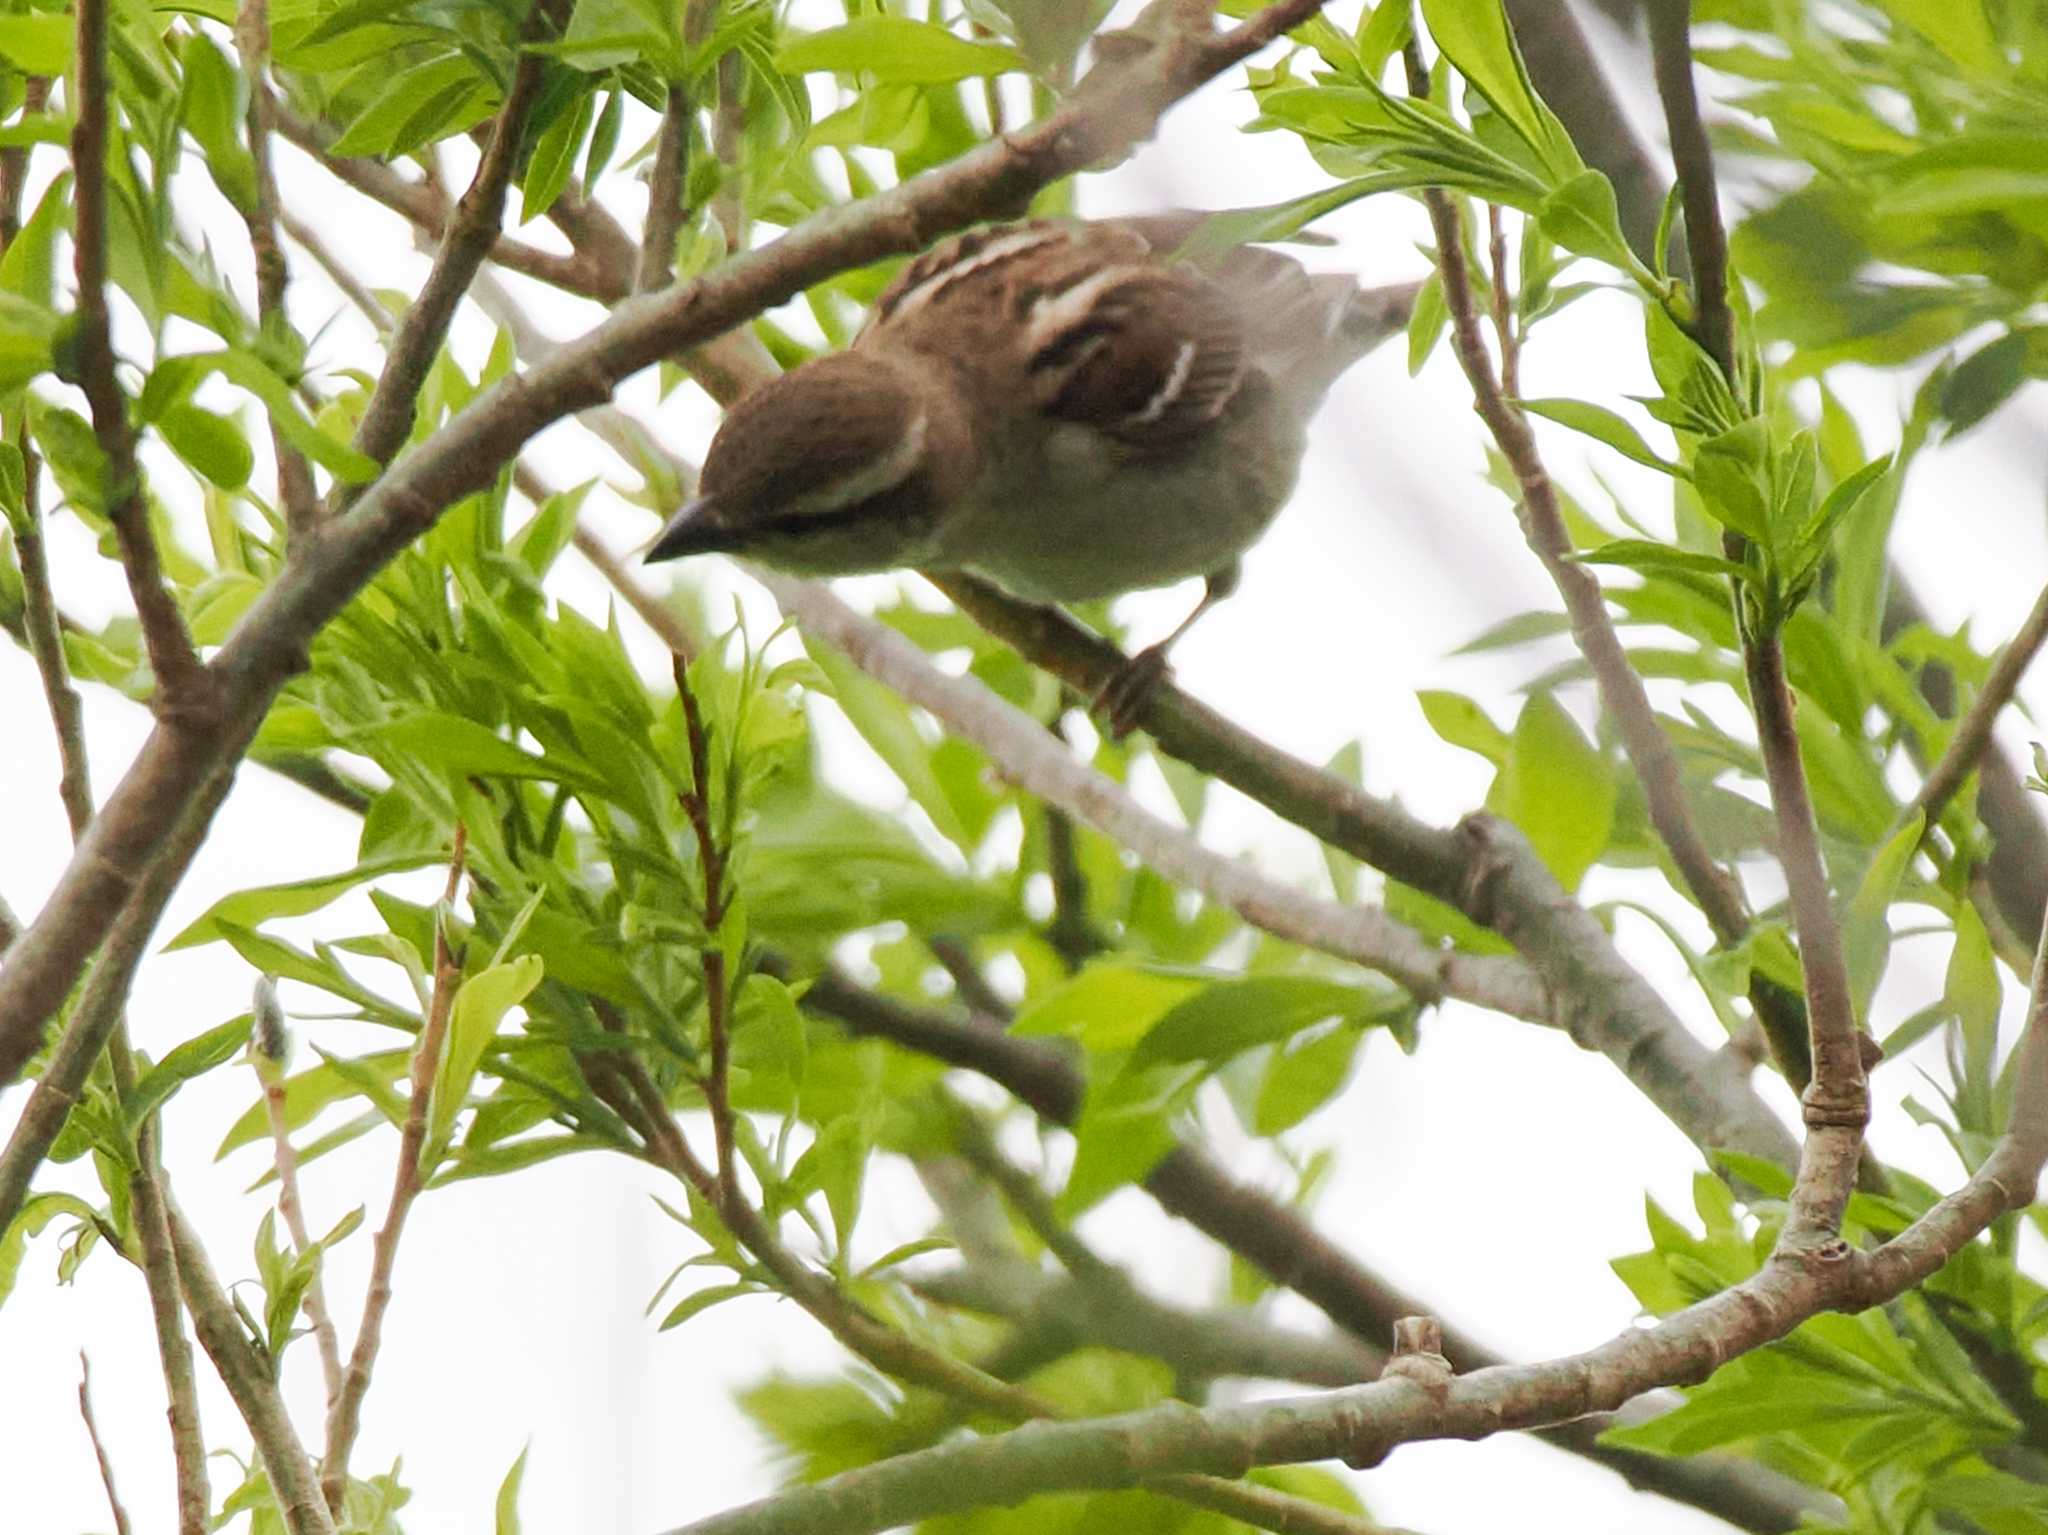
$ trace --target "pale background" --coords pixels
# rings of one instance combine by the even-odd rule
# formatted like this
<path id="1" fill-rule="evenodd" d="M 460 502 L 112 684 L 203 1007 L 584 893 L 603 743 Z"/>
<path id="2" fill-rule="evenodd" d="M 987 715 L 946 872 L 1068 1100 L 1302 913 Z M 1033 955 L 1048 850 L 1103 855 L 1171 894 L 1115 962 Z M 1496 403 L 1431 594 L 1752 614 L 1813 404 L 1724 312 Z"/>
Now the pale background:
<path id="1" fill-rule="evenodd" d="M 372 1475 L 403 1454 L 414 1535 L 488 1529 L 498 1479 L 530 1444 L 523 1508 L 528 1532 L 655 1532 L 770 1490 L 772 1451 L 728 1404 L 728 1390 L 778 1368 L 814 1372 L 843 1358 L 810 1320 L 772 1299 L 744 1300 L 663 1335 L 641 1314 L 657 1283 L 695 1244 L 646 1197 L 659 1180 L 617 1159 L 584 1157 L 432 1194 L 413 1212 L 355 1469 Z M 1489 769 L 1428 731 L 1413 696 L 1427 686 L 1472 692 L 1505 724 L 1536 661 L 1449 655 L 1497 618 L 1555 601 L 1501 497 L 1483 484 L 1480 434 L 1461 375 L 1444 349 L 1412 380 L 1398 339 L 1343 380 L 1322 416 L 1296 501 L 1249 560 L 1241 591 L 1175 651 L 1181 682 L 1243 725 L 1311 761 L 1362 738 L 1369 787 L 1445 823 L 1481 802 Z M 1611 1067 L 1555 1034 L 1453 1005 L 1428 1020 L 1415 1058 L 1375 1037 L 1349 1093 L 1290 1137 L 1344 1151 L 1318 1218 L 1344 1245 L 1503 1353 L 1530 1358 L 1590 1346 L 1631 1322 L 1635 1308 L 1605 1261 L 1642 1246 L 1645 1193 L 1687 1216 L 1696 1152 Z M 75 1399 L 80 1348 L 92 1354 L 97 1413 L 139 1535 L 172 1529 L 162 1387 L 139 1274 L 103 1250 L 60 1290 L 53 1231 L 35 1242 L 0 1320 L 0 1530 L 53 1535 L 111 1527 Z M 2043 580 L 2042 415 L 2038 390 L 1912 476 L 1896 547 L 1942 625 L 1970 619 L 1980 647 L 2012 632 Z M 1723 1528 L 1524 1438 L 1406 1447 L 1357 1482 L 1378 1518 L 1441 1535 L 1513 1524 L 1597 1535 Z M 1168 118 L 1160 143 L 1081 189 L 1088 213 L 1263 203 L 1321 184 L 1292 139 L 1239 135 L 1249 98 L 1215 86 Z M 348 868 L 359 823 L 261 769 L 247 766 L 159 935 L 169 937 L 225 891 Z M 0 649 L 0 796 L 0 892 L 28 918 L 69 853 L 40 690 L 26 654 Z M 262 1150 L 210 1161 L 222 1128 L 256 1097 L 252 1075 L 228 1069 L 185 1091 L 166 1116 L 167 1161 L 225 1280 L 248 1277 Z M 1541 330 L 1525 358 L 1526 394 L 1613 397 L 1647 388 L 1634 301 L 1599 295 Z M 252 973 L 223 945 L 150 957 L 130 1013 L 136 1041 L 154 1054 L 245 1009 Z M 1194 1302 L 1218 1295 L 1225 1265 L 1214 1247 L 1128 1191 L 1089 1215 L 1083 1231 L 1163 1295 Z M 285 196 L 379 285 L 411 288 L 425 269 L 406 232 L 280 144 Z M 1381 198 L 1328 221 L 1341 244 L 1310 259 L 1382 282 L 1421 275 L 1419 209 Z M 394 1141 L 367 1138 L 306 1169 L 305 1194 L 316 1233 L 361 1202 L 381 1219 Z M 1303 882 L 1321 878 L 1309 840 L 1220 790 L 1204 838 Z M 1896 1098 L 1924 1085 L 1907 1064 L 1879 1073 L 1881 1154 L 1947 1186 L 1959 1173 L 1938 1136 L 1905 1120 Z M 62 515 L 50 530 L 55 577 L 67 607 L 95 622 L 126 600 L 113 569 Z M 296 252 L 295 318 L 330 367 L 360 358 L 368 330 Z M 109 791 L 148 730 L 145 713 L 100 689 L 84 693 L 96 789 Z M 929 1206 L 912 1179 L 892 1173 L 873 1183 L 862 1237 L 874 1254 L 925 1229 Z M 1879 1032 L 1939 991 L 1945 942 L 1901 944 L 1877 1007 Z M 1619 938 L 1705 1039 L 1717 1028 L 1661 939 L 1626 917 Z M 715 418 L 685 390 L 660 407 L 644 377 L 622 395 L 693 458 Z M 1875 452 L 1891 445 L 1905 386 L 1868 373 L 1844 382 Z M 536 450 L 557 484 L 624 471 L 571 426 Z M 367 1262 L 366 1228 L 329 1265 L 328 1293 L 350 1339 Z M 318 1365 L 307 1344 L 292 1352 L 285 1385 L 303 1426 L 319 1423 Z M 366 900 L 276 928 L 297 940 L 369 930 Z M 201 1363 L 208 1442 L 247 1450 L 233 1407 Z M 190 224 L 235 272 L 248 270 L 239 221 L 199 212 Z M 608 593 L 572 553 L 558 566 L 560 599 L 601 616 Z M 593 512 L 616 548 L 642 542 L 652 519 L 599 494 Z M 1545 436 L 1553 468 L 1598 507 L 1582 439 Z M 518 286 L 556 335 L 574 335 L 592 311 L 544 290 Z M 1129 599 L 1142 637 L 1170 627 L 1188 591 Z M 871 793 L 880 780 L 848 731 L 829 735 L 846 782 Z M 1659 481 L 1609 457 L 1600 471 L 1655 517 Z M 330 1049 L 389 1045 L 379 1030 L 314 1024 Z M 471 311 L 457 333 L 466 360 L 479 361 L 489 334 Z M 42 1185 L 99 1194 L 76 1165 L 44 1170 Z M 728 572 L 718 578 L 765 615 L 760 592 Z M 319 1013 L 323 1000 L 286 986 L 286 1007 Z M 1210 1121 L 1236 1166 L 1233 1126 L 1217 1111 Z M 0 1132 L 19 1111 L 19 1088 L 0 1094 Z M 1277 1314 L 1312 1325 L 1311 1308 L 1287 1297 Z M 195 164 L 184 179 L 203 210 L 204 176 Z M 171 469 L 156 484 L 173 499 L 184 481 Z M 216 1460 L 216 1495 L 240 1473 Z M 2020 697 L 2048 705 L 2037 680 Z"/>

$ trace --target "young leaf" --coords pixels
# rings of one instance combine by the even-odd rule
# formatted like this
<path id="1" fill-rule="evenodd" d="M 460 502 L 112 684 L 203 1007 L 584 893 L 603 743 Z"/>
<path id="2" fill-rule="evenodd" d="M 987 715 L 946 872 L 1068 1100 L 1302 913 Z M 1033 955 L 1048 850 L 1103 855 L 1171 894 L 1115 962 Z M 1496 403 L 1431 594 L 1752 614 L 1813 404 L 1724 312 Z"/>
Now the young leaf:
<path id="1" fill-rule="evenodd" d="M 1026 69 L 1025 59 L 1014 49 L 998 44 L 970 41 L 932 23 L 891 16 L 869 16 L 815 33 L 792 35 L 775 54 L 774 67 L 787 75 L 823 71 L 866 75 L 881 84 L 943 84 Z"/>
<path id="2" fill-rule="evenodd" d="M 1657 454 L 1631 424 L 1614 411 L 1589 402 L 1570 399 L 1520 400 L 1521 408 L 1530 413 L 1552 420 L 1604 443 L 1634 461 L 1681 478 L 1687 477 L 1684 467 Z"/>

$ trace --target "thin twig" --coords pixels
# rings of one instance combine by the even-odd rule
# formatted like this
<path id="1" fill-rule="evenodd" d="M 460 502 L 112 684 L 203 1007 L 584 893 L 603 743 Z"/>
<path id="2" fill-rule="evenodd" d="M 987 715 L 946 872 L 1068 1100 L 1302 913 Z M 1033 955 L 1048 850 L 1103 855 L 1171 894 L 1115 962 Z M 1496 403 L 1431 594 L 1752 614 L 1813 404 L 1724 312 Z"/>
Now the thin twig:
<path id="1" fill-rule="evenodd" d="M 672 673 L 684 715 L 691 776 L 690 788 L 678 795 L 697 843 L 704 894 L 703 917 L 708 942 L 700 953 L 708 1023 L 710 1068 L 702 1086 L 713 1129 L 719 1204 L 723 1210 L 737 1207 L 743 1198 L 738 1181 L 734 1119 L 730 1096 L 729 980 L 721 932 L 727 909 L 727 851 L 717 840 L 710 797 L 711 763 L 707 732 L 682 651 L 672 654 Z"/>
<path id="2" fill-rule="evenodd" d="M 251 1341 L 211 1266 L 199 1236 L 175 1204 L 167 1212 L 182 1289 L 202 1345 L 244 1418 L 262 1460 L 289 1535 L 335 1535 L 335 1522 L 322 1498 L 312 1463 L 296 1433 L 277 1386 L 274 1361 Z"/>
<path id="3" fill-rule="evenodd" d="M 137 1166 L 130 1179 L 130 1195 L 168 1399 L 168 1418 L 176 1479 L 176 1502 L 179 1535 L 206 1535 L 212 1527 L 209 1477 L 192 1348 L 185 1331 L 183 1306 L 168 1212 L 168 1198 L 159 1147 L 161 1129 L 153 1115 L 139 1128 L 136 1139 Z"/>
<path id="4" fill-rule="evenodd" d="M 241 211 L 255 257 L 258 319 L 266 335 L 299 351 L 285 304 L 290 272 L 278 236 L 281 208 L 271 149 L 276 101 L 269 85 L 270 35 L 268 0 L 243 0 L 235 25 L 235 37 L 249 91 L 245 125 L 254 175 L 254 201 Z M 319 511 L 315 482 L 305 456 L 288 441 L 273 416 L 271 437 L 288 531 L 300 535 L 310 528 Z"/>
<path id="5" fill-rule="evenodd" d="M 1713 857 L 1700 835 L 1687 802 L 1679 761 L 1616 632 L 1599 581 L 1578 559 L 1555 490 L 1526 416 L 1496 376 L 1485 346 L 1478 305 L 1466 257 L 1459 205 L 1442 190 L 1429 189 L 1423 194 L 1434 232 L 1453 349 L 1473 391 L 1476 408 L 1517 480 L 1519 515 L 1526 541 L 1556 585 L 1567 611 L 1574 641 L 1594 675 L 1602 703 L 1617 724 L 1653 828 L 1720 944 L 1733 948 L 1747 936 L 1752 921 L 1738 883 Z M 1796 999 L 1759 974 L 1749 988 L 1753 1007 L 1786 1077 L 1803 1089 L 1808 1073 L 1805 1022 Z M 1506 365 L 1517 358 L 1502 292 L 1506 254 L 1496 212 L 1492 238 L 1496 271 L 1494 319 Z M 1411 89 L 1425 91 L 1428 77 L 1412 42 L 1405 53 Z"/>
<path id="6" fill-rule="evenodd" d="M 0 252 L 10 245 L 20 230 L 22 204 L 26 186 L 30 148 L 26 144 L 0 148 Z M 24 117 L 42 113 L 47 103 L 52 80 L 45 76 L 31 75 L 25 78 L 22 110 Z"/>
<path id="7" fill-rule="evenodd" d="M 41 459 L 26 442 L 25 429 L 22 447 L 25 473 L 24 518 L 15 530 L 15 543 L 22 584 L 23 619 L 28 646 L 40 677 L 55 736 L 60 762 L 59 793 L 75 843 L 83 834 L 93 815 L 93 799 L 83 727 L 82 701 L 70 678 L 46 557 L 40 509 Z"/>
<path id="8" fill-rule="evenodd" d="M 117 1535 L 131 1535 L 132 1525 L 116 1489 L 112 1465 L 105 1448 L 95 1418 L 90 1397 L 90 1366 L 88 1357 L 82 1349 L 80 1353 L 81 1376 L 78 1392 L 79 1407 L 96 1459 Z"/>
<path id="9" fill-rule="evenodd" d="M 1958 723 L 1941 758 L 1929 772 L 1919 791 L 1901 813 L 1898 825 L 1908 823 L 1916 814 L 1924 817 L 1923 836 L 1934 831 L 1946 807 L 1981 759 L 1998 716 L 2012 699 L 2023 676 L 2048 638 L 2048 588 L 2044 588 L 2025 621 L 1999 654 L 1969 710 Z"/>
<path id="10" fill-rule="evenodd" d="M 348 300 L 358 308 L 380 337 L 396 327 L 396 319 L 380 299 L 356 277 L 317 233 L 285 208 L 279 212 L 280 225 L 291 240 L 307 252 Z"/>
<path id="11" fill-rule="evenodd" d="M 348 1467 L 380 1344 L 383 1325 L 394 1293 L 393 1272 L 407 1216 L 423 1185 L 428 1110 L 445 1045 L 450 1015 L 461 980 L 462 958 L 448 943 L 447 928 L 465 869 L 466 827 L 456 822 L 441 917 L 436 923 L 433 986 L 427 1013 L 412 1055 L 407 1108 L 385 1218 L 373 1241 L 371 1274 L 356 1340 L 342 1379 L 342 1389 L 330 1402 L 326 1420 L 326 1448 L 320 1464 L 320 1482 L 327 1506 L 339 1518 L 348 1482 Z"/>
<path id="12" fill-rule="evenodd" d="M 634 287 L 637 292 L 649 292 L 666 286 L 674 280 L 677 241 L 685 212 L 684 192 L 688 171 L 690 139 L 694 116 L 687 92 L 681 84 L 672 83 L 668 89 L 649 187 L 649 205 Z"/>
<path id="13" fill-rule="evenodd" d="M 165 583 L 135 459 L 135 435 L 128 418 L 126 398 L 116 377 L 107 298 L 107 202 L 106 169 L 112 87 L 108 75 L 108 0 L 77 0 L 76 116 L 70 145 L 75 177 L 72 193 L 76 285 L 75 381 L 86 395 L 104 465 L 103 495 L 157 688 L 151 705 L 162 718 L 196 730 L 210 729 L 215 687 L 198 657 L 175 600 Z"/>
<path id="14" fill-rule="evenodd" d="M 1720 211 L 1713 154 L 1696 95 L 1690 40 L 1691 0 L 1650 0 L 1645 4 L 1657 90 L 1663 104 L 1684 214 L 1695 306 L 1692 332 L 1733 386 L 1736 381 L 1734 322 L 1728 299 L 1727 239 Z"/>
<path id="15" fill-rule="evenodd" d="M 1500 359 L 1500 388 L 1509 399 L 1520 398 L 1519 375 L 1520 339 L 1515 326 L 1513 297 L 1508 282 L 1508 266 L 1503 211 L 1498 204 L 1487 204 L 1492 300 L 1491 312 Z"/>
<path id="16" fill-rule="evenodd" d="M 315 1252 L 304 1215 L 298 1172 L 299 1164 L 288 1121 L 284 1067 L 287 1047 L 284 1019 L 273 978 L 266 974 L 257 981 L 254 1002 L 255 1026 L 250 1061 L 260 1081 L 273 1148 L 273 1163 L 278 1179 L 278 1206 L 285 1219 L 296 1256 L 315 1254 L 302 1308 L 314 1334 L 330 1409 L 341 1393 L 343 1380 L 338 1334 L 325 1297 L 322 1256 Z"/>
<path id="17" fill-rule="evenodd" d="M 486 149 L 469 186 L 454 209 L 433 266 L 417 297 L 405 312 L 387 348 L 385 363 L 356 431 L 355 447 L 380 464 L 390 462 L 410 432 L 420 389 L 463 295 L 480 265 L 490 253 L 502 221 L 505 196 L 522 144 L 528 118 L 539 97 L 547 60 L 536 52 L 522 52 Z M 557 30 L 566 0 L 534 0 L 521 30 L 521 44 L 538 43 Z M 337 485 L 331 496 L 331 513 L 352 505 L 361 489 Z"/>

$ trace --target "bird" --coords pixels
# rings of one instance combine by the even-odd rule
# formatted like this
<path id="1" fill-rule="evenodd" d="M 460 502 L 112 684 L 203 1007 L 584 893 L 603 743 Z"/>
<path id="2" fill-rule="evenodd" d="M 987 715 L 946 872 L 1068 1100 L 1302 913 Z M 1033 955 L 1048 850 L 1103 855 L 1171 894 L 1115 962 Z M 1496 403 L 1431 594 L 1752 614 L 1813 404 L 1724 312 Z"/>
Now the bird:
<path id="1" fill-rule="evenodd" d="M 824 577 L 906 568 L 981 575 L 1026 601 L 1069 604 L 1204 577 L 1202 600 L 1165 638 L 1134 656 L 1095 701 L 1119 736 L 1127 731 L 1166 671 L 1167 650 L 1237 585 L 1239 562 L 1291 495 L 1305 451 L 1307 423 L 1341 373 L 1406 324 L 1419 284 L 1367 289 L 1345 274 L 1312 274 L 1290 255 L 1248 243 L 1183 260 L 1206 215 L 1184 212 L 1111 219 L 988 224 L 949 238 L 908 262 L 885 288 L 849 348 L 801 364 L 741 397 L 724 416 L 703 463 L 696 497 L 666 524 L 644 554 L 649 562 L 713 553 L 741 556 L 796 575 Z"/>

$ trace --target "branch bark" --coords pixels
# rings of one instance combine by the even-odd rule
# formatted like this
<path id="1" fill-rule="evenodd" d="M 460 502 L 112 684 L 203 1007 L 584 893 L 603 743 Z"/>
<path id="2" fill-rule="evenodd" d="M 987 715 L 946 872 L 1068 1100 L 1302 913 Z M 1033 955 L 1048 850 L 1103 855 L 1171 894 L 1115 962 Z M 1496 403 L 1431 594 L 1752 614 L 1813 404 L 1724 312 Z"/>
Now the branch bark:
<path id="1" fill-rule="evenodd" d="M 163 825 L 217 773 L 239 758 L 277 691 L 300 669 L 312 638 L 395 553 L 426 529 L 452 500 L 483 485 L 534 434 L 560 417 L 604 400 L 619 380 L 669 354 L 711 339 L 838 271 L 923 247 L 945 232 L 1020 206 L 1038 189 L 1139 140 L 1174 102 L 1316 12 L 1320 0 L 1284 0 L 1227 32 L 1175 31 L 1099 76 L 1035 126 L 986 144 L 852 208 L 829 210 L 766 245 L 745 252 L 699 280 L 625 302 L 591 332 L 530 371 L 499 383 L 368 488 L 345 517 L 293 554 L 211 664 L 222 690 L 216 727 L 204 733 L 153 731 L 34 924 L 14 943 L 0 972 L 0 1083 L 12 1082 L 40 1042 L 44 1028 L 122 904 L 156 859 Z"/>

